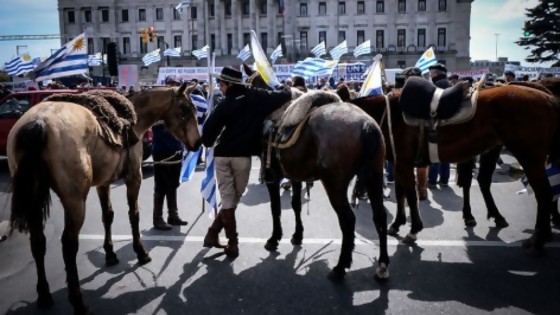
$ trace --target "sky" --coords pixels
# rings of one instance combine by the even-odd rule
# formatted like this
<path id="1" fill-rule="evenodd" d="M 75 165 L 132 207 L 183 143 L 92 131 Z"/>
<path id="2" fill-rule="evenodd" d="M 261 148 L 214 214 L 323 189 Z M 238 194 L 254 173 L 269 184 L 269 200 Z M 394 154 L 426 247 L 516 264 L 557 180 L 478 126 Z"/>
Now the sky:
<path id="1" fill-rule="evenodd" d="M 523 32 L 522 28 L 525 20 L 525 8 L 532 8 L 538 4 L 539 0 L 476 0 L 472 3 L 471 22 L 471 38 L 470 49 L 471 61 L 480 60 L 496 60 L 496 39 L 498 57 L 508 57 L 510 61 L 520 61 L 523 66 L 550 66 L 551 63 L 545 64 L 531 64 L 524 60 L 529 54 L 528 50 L 518 46 L 514 42 L 519 39 Z M 0 0 L 1 5 L 0 14 L 0 35 L 38 35 L 59 34 L 59 24 L 57 0 Z M 21 53 L 26 51 L 30 53 L 31 57 L 47 57 L 53 49 L 60 48 L 60 40 L 22 40 L 18 41 L 0 41 L 0 64 L 3 64 L 16 56 L 17 50 Z"/>

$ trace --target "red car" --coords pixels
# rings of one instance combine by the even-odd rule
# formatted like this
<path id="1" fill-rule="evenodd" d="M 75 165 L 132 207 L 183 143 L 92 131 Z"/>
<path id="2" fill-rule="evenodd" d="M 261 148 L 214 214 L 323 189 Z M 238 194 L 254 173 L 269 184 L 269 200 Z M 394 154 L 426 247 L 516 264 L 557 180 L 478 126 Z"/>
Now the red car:
<path id="1" fill-rule="evenodd" d="M 8 134 L 15 123 L 30 107 L 39 103 L 47 97 L 53 94 L 64 93 L 70 93 L 77 94 L 83 91 L 82 90 L 60 89 L 58 90 L 45 90 L 18 92 L 10 94 L 0 100 L 0 158 L 6 158 L 6 151 Z M 143 138 L 144 159 L 146 159 L 151 155 L 152 135 L 151 130 L 148 130 L 145 134 Z"/>

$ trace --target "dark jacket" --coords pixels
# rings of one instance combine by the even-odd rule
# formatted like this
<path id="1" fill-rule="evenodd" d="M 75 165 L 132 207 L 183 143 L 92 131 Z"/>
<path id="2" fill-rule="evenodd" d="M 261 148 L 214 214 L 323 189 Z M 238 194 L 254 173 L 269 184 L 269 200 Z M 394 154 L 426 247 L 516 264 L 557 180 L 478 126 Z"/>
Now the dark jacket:
<path id="1" fill-rule="evenodd" d="M 155 153 L 170 154 L 183 149 L 183 144 L 170 133 L 163 123 L 157 123 L 152 128 L 153 136 L 152 151 Z"/>
<path id="2" fill-rule="evenodd" d="M 444 89 L 448 88 L 452 86 L 450 82 L 445 74 L 441 74 L 433 78 L 432 79 L 433 84 L 438 87 Z"/>
<path id="3" fill-rule="evenodd" d="M 277 109 L 291 100 L 291 91 L 287 89 L 277 92 L 272 92 L 261 89 L 253 88 L 249 88 L 239 85 L 232 85 L 227 91 L 224 99 L 215 107 L 206 120 L 203 128 L 202 141 L 205 146 L 210 147 L 217 141 L 214 151 L 214 156 L 227 157 L 247 157 L 259 154 L 261 150 L 262 130 L 263 120 Z"/>

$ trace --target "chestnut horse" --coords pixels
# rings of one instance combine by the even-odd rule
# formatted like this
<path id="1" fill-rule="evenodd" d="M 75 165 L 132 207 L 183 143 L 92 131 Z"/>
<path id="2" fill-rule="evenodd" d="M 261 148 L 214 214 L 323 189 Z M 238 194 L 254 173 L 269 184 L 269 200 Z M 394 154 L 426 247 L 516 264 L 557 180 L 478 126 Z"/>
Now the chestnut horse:
<path id="1" fill-rule="evenodd" d="M 554 145 L 560 142 L 559 107 L 554 97 L 538 90 L 522 86 L 509 85 L 498 88 L 481 90 L 478 97 L 478 104 L 476 113 L 472 119 L 462 124 L 441 126 L 438 130 L 439 159 L 444 162 L 461 162 L 501 145 L 506 146 L 522 166 L 534 191 L 537 202 L 537 219 L 533 236 L 522 244 L 526 247 L 535 250 L 541 250 L 543 245 L 551 237 L 550 214 L 552 198 L 552 191 L 545 172 L 547 157 L 555 163 L 560 156 L 560 146 Z M 385 112 L 390 108 L 391 129 L 397 158 L 395 163 L 397 215 L 390 228 L 395 234 L 401 226 L 407 222 L 404 210 L 405 198 L 410 208 L 411 229 L 405 241 L 413 242 L 423 226 L 418 209 L 418 201 L 413 170 L 419 146 L 419 134 L 418 127 L 409 126 L 404 121 L 399 103 L 400 91 L 387 96 L 374 96 L 356 99 L 351 101 L 380 122 Z M 388 118 L 381 123 L 384 136 L 389 140 Z M 388 154 L 392 159 L 393 153 L 389 148 Z"/>
<path id="2" fill-rule="evenodd" d="M 11 228 L 30 233 L 31 250 L 36 263 L 38 278 L 37 289 L 39 307 L 47 307 L 53 303 L 45 273 L 44 260 L 46 249 L 46 239 L 43 231 L 45 222 L 49 214 L 51 189 L 59 196 L 64 209 L 64 230 L 61 238 L 64 262 L 66 267 L 69 299 L 74 308 L 74 314 L 89 314 L 89 309 L 83 302 L 76 262 L 80 229 L 84 223 L 86 200 L 90 187 L 96 186 L 101 205 L 105 234 L 104 247 L 107 265 L 113 265 L 119 262 L 112 246 L 111 229 L 114 214 L 109 198 L 110 184 L 122 177 L 127 187 L 128 212 L 133 236 L 133 247 L 140 264 L 149 263 L 151 259 L 140 241 L 139 226 L 139 212 L 137 200 L 142 179 L 141 163 L 142 159 L 142 143 L 138 141 L 128 146 L 124 144 L 120 149 L 108 145 L 100 135 L 105 127 L 98 122 L 99 118 L 86 108 L 68 101 L 46 101 L 31 108 L 15 124 L 8 137 L 8 148 L 9 166 L 13 181 Z M 129 136 L 139 140 L 149 127 L 159 120 L 163 120 L 168 129 L 191 150 L 197 150 L 201 143 L 195 108 L 189 96 L 194 86 L 188 88 L 185 84 L 178 88 L 164 88 L 133 94 L 129 101 L 117 94 L 112 96 L 133 107 L 137 120 L 130 130 Z"/>

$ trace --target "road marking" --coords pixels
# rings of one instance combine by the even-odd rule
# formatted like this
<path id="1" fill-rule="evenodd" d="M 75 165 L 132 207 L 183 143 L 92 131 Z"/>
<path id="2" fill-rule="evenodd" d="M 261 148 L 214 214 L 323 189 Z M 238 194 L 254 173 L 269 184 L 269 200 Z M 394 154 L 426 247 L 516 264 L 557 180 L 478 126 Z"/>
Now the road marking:
<path id="1" fill-rule="evenodd" d="M 483 241 L 445 240 L 417 240 L 417 245 L 423 247 L 521 247 L 521 241 L 508 242 L 498 241 Z M 140 237 L 144 241 L 160 241 L 190 243 L 199 243 L 203 242 L 204 236 L 180 236 L 158 235 L 144 235 Z M 341 245 L 342 239 L 303 239 L 304 244 L 326 245 L 331 243 L 337 245 Z M 239 238 L 239 242 L 243 244 L 262 244 L 266 243 L 267 239 L 261 238 Z M 85 234 L 81 234 L 79 239 L 86 240 L 103 240 L 105 235 Z M 354 245 L 378 245 L 378 241 L 373 241 L 357 238 Z M 127 241 L 132 240 L 132 235 L 113 235 L 113 241 Z M 401 241 L 393 239 L 389 239 L 388 245 L 393 246 L 402 245 Z M 552 242 L 545 245 L 547 247 L 560 248 L 560 242 Z M 282 239 L 280 244 L 290 244 L 290 239 Z"/>

